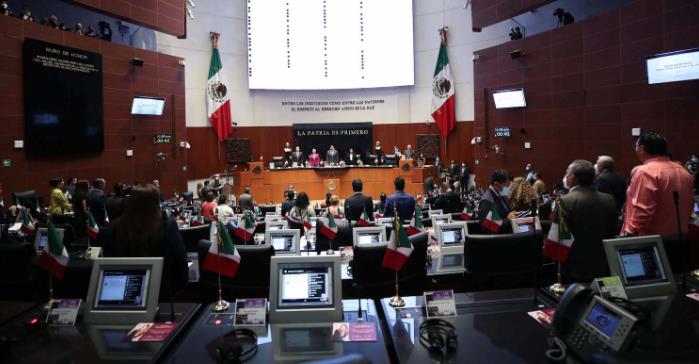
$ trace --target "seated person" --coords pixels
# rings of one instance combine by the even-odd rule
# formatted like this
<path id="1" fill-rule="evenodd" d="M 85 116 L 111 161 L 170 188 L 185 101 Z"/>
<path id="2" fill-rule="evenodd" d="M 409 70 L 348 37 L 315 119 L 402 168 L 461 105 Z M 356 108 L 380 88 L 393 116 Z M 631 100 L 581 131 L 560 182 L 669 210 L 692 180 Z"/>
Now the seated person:
<path id="1" fill-rule="evenodd" d="M 100 229 L 97 241 L 102 242 L 104 257 L 164 257 L 163 278 L 161 285 L 161 298 L 168 299 L 167 290 L 178 291 L 185 286 L 188 280 L 188 269 L 184 243 L 178 229 L 177 223 L 163 213 L 160 207 L 159 194 L 158 190 L 152 185 L 134 187 L 128 200 L 122 216 L 111 222 L 106 229 Z"/>
<path id="2" fill-rule="evenodd" d="M 214 196 L 213 192 L 209 191 L 206 196 L 204 201 L 201 206 L 201 214 L 205 221 L 208 222 L 215 221 L 216 217 L 213 210 L 217 207 Z"/>
<path id="3" fill-rule="evenodd" d="M 311 153 L 308 158 L 307 166 L 312 167 L 319 167 L 320 165 L 320 156 L 317 152 L 315 148 L 313 148 Z"/>
<path id="4" fill-rule="evenodd" d="M 335 149 L 334 145 L 330 145 L 329 149 L 326 153 L 325 164 L 328 165 L 337 165 L 339 162 L 339 154 L 337 150 Z"/>

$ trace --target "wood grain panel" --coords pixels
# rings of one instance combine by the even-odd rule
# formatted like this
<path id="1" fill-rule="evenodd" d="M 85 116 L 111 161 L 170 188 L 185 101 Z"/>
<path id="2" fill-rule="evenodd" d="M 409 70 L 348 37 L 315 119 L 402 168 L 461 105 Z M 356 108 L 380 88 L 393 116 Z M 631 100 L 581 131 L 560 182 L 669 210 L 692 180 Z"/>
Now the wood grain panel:
<path id="1" fill-rule="evenodd" d="M 8 17 L 0 17 L 0 56 L 9 58 L 14 67 L 0 67 L 0 85 L 6 79 L 11 80 L 13 87 L 4 89 L 2 110 L 0 114 L 0 159 L 11 159 L 12 167 L 0 167 L 0 180 L 7 194 L 28 189 L 36 189 L 46 198 L 49 194 L 48 179 L 60 176 L 66 178 L 73 176 L 83 179 L 104 177 L 107 181 L 109 191 L 115 182 L 149 182 L 154 178 L 159 178 L 164 193 L 168 194 L 186 189 L 187 174 L 181 170 L 187 159 L 181 149 L 174 144 L 186 139 L 184 92 L 184 70 L 177 65 L 178 58 L 131 48 L 56 30 Z M 83 49 L 103 54 L 103 83 L 105 99 L 104 112 L 105 148 L 102 154 L 92 156 L 27 159 L 24 151 L 12 149 L 13 140 L 24 140 L 24 99 L 22 83 L 17 81 L 17 74 L 21 75 L 21 44 L 26 36 L 49 40 L 61 45 Z M 166 97 L 165 115 L 159 117 L 135 117 L 130 115 L 131 99 L 142 91 L 131 86 L 140 84 L 141 80 L 154 80 L 148 84 L 148 95 Z M 173 145 L 154 145 L 152 139 L 155 133 L 173 133 Z M 139 69 L 128 66 L 130 59 L 137 55 L 145 60 L 148 67 Z M 154 155 L 159 152 L 167 153 L 166 160 L 156 165 Z M 125 151 L 130 148 L 134 150 L 134 156 L 127 159 Z M 163 74 L 167 82 L 158 82 Z"/>
<path id="2" fill-rule="evenodd" d="M 127 21 L 154 29 L 169 34 L 179 37 L 186 37 L 185 0 L 62 0 L 64 1 L 84 7 Z"/>

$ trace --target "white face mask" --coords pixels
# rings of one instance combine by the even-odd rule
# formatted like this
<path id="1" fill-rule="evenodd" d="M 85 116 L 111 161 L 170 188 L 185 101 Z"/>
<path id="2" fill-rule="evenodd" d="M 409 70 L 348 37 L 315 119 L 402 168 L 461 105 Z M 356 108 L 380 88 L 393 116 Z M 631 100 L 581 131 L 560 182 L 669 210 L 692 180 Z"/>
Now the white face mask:
<path id="1" fill-rule="evenodd" d="M 509 197 L 510 189 L 511 188 L 507 186 L 503 186 L 500 192 L 499 192 L 501 196 L 505 197 Z"/>
<path id="2" fill-rule="evenodd" d="M 568 185 L 568 180 L 567 175 L 564 175 L 563 179 L 562 180 L 564 189 L 569 190 L 570 188 L 569 183 Z"/>

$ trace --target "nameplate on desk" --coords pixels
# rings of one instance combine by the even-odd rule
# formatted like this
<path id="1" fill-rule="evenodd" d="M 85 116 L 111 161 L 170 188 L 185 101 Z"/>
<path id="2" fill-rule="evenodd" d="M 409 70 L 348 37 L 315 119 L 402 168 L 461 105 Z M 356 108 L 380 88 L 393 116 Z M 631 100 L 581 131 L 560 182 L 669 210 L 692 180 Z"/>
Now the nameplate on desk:
<path id="1" fill-rule="evenodd" d="M 687 297 L 694 300 L 699 302 L 699 293 L 690 293 L 685 295 L 687 296 Z"/>
<path id="2" fill-rule="evenodd" d="M 333 341 L 342 342 L 371 342 L 377 340 L 376 324 L 373 322 L 337 322 L 333 324 L 332 337 Z"/>
<path id="3" fill-rule="evenodd" d="M 102 248 L 100 247 L 89 247 L 85 253 L 85 259 L 94 260 L 102 256 Z"/>
<path id="4" fill-rule="evenodd" d="M 424 297 L 425 311 L 428 318 L 445 317 L 453 317 L 457 315 L 453 290 L 444 290 L 440 291 L 429 291 L 424 293 Z"/>
<path id="5" fill-rule="evenodd" d="M 72 326 L 75 324 L 82 301 L 81 299 L 57 299 L 52 301 L 51 306 L 46 321 L 48 325 L 66 326 Z"/>
<path id="6" fill-rule="evenodd" d="M 236 300 L 235 313 L 236 313 L 235 322 L 236 325 L 266 325 L 267 298 L 255 298 L 253 299 L 240 299 Z"/>
<path id="7" fill-rule="evenodd" d="M 138 323 L 127 335 L 132 342 L 161 342 L 165 341 L 178 325 L 174 323 Z"/>

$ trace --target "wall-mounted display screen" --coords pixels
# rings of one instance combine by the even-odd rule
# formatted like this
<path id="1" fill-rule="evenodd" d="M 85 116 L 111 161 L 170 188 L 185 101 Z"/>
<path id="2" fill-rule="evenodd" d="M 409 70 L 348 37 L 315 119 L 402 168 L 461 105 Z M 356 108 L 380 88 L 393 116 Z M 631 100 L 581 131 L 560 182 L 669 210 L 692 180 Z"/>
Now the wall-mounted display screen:
<path id="1" fill-rule="evenodd" d="M 526 107 L 526 102 L 524 93 L 523 89 L 500 90 L 493 92 L 493 97 L 496 109 L 513 108 L 521 108 Z"/>
<path id="2" fill-rule="evenodd" d="M 648 80 L 649 84 L 653 84 L 682 81 L 699 79 L 699 48 L 684 50 L 654 55 L 647 57 L 646 61 Z"/>
<path id="3" fill-rule="evenodd" d="M 159 116 L 163 114 L 165 102 L 165 98 L 152 97 L 138 96 L 134 97 L 131 110 L 131 114 L 136 115 L 152 115 Z"/>

